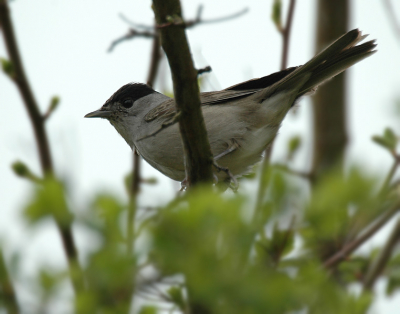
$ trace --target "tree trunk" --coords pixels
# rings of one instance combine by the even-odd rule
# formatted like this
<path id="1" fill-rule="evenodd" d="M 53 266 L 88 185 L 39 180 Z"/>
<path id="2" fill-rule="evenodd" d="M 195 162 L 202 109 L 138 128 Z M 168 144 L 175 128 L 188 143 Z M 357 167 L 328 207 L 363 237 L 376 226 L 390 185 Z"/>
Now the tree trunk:
<path id="1" fill-rule="evenodd" d="M 313 98 L 314 126 L 314 157 L 313 161 L 312 172 L 316 178 L 328 170 L 335 166 L 342 165 L 346 145 L 348 139 L 346 125 L 346 74 L 344 72 L 322 86 L 318 90 Z M 319 52 L 347 31 L 348 25 L 349 7 L 348 0 L 318 0 L 317 15 L 316 48 L 316 52 Z"/>

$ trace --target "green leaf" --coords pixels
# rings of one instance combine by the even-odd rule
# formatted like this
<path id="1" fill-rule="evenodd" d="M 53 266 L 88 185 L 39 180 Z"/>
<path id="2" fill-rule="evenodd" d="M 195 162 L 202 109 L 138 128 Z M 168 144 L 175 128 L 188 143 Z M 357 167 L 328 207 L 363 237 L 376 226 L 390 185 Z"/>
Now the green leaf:
<path id="1" fill-rule="evenodd" d="M 43 289 L 44 293 L 48 295 L 52 293 L 57 287 L 61 282 L 63 280 L 67 277 L 65 272 L 56 272 L 43 269 L 39 271 L 39 276 L 38 280 L 42 289 Z"/>
<path id="2" fill-rule="evenodd" d="M 291 138 L 288 143 L 288 155 L 287 159 L 290 160 L 292 160 L 294 156 L 300 147 L 301 145 L 301 137 L 299 136 L 295 136 Z"/>
<path id="3" fill-rule="evenodd" d="M 400 254 L 397 254 L 391 258 L 386 268 L 385 273 L 385 274 L 388 278 L 388 283 L 386 289 L 386 294 L 390 296 L 392 295 L 399 290 L 400 290 Z"/>
<path id="4" fill-rule="evenodd" d="M 141 181 L 142 183 L 150 185 L 154 185 L 158 183 L 158 179 L 154 177 L 149 177 L 151 178 L 143 179 Z"/>
<path id="5" fill-rule="evenodd" d="M 23 177 L 27 177 L 31 173 L 29 169 L 26 165 L 26 164 L 20 161 L 16 161 L 12 164 L 12 168 L 14 172 L 17 176 Z"/>
<path id="6" fill-rule="evenodd" d="M 151 306 L 145 305 L 146 306 L 142 306 L 139 312 L 139 314 L 156 314 L 158 312 L 156 307 L 155 306 Z"/>
<path id="7" fill-rule="evenodd" d="M 15 174 L 20 177 L 29 179 L 30 180 L 34 182 L 39 182 L 40 180 L 40 178 L 39 178 L 31 172 L 27 165 L 21 161 L 15 161 L 11 166 Z"/>
<path id="8" fill-rule="evenodd" d="M 358 169 L 351 169 L 345 177 L 340 170 L 333 171 L 321 179 L 314 189 L 311 200 L 307 206 L 305 213 L 305 223 L 307 226 L 301 230 L 306 246 L 314 249 L 318 256 L 323 259 L 328 258 L 332 253 L 337 251 L 348 240 L 348 230 L 352 230 L 353 235 L 371 221 L 378 213 L 381 208 L 381 200 L 375 196 L 377 184 L 376 180 L 366 177 L 364 173 Z"/>
<path id="9" fill-rule="evenodd" d="M 397 272 L 392 272 L 388 277 L 388 283 L 386 289 L 386 294 L 389 296 L 391 296 L 400 289 L 400 270 L 395 271 Z"/>
<path id="10" fill-rule="evenodd" d="M 70 225 L 72 221 L 72 216 L 68 209 L 67 203 L 65 197 L 65 193 L 63 184 L 55 179 L 50 177 L 49 177 L 42 181 L 42 184 L 36 187 L 34 194 L 24 211 L 25 216 L 30 222 L 35 223 L 46 217 L 53 216 L 59 224 L 67 226 Z"/>
<path id="11" fill-rule="evenodd" d="M 348 283 L 359 282 L 363 282 L 364 276 L 366 273 L 369 265 L 372 258 L 370 257 L 358 256 L 354 256 L 351 258 L 346 260 L 339 264 L 338 270 L 339 270 L 338 274 L 343 282 Z"/>
<path id="12" fill-rule="evenodd" d="M 383 136 L 380 136 L 376 135 L 372 137 L 372 140 L 379 145 L 380 145 L 392 152 L 394 152 L 396 148 L 398 140 L 397 136 L 395 134 L 391 128 L 386 128 L 384 132 Z"/>
<path id="13" fill-rule="evenodd" d="M 182 289 L 179 287 L 173 286 L 167 290 L 167 293 L 171 299 L 174 304 L 177 305 L 184 313 L 186 306 L 185 301 L 183 296 Z"/>
<path id="14" fill-rule="evenodd" d="M 389 144 L 391 149 L 394 150 L 395 150 L 397 143 L 397 137 L 391 128 L 386 128 L 384 132 L 384 137 L 387 143 Z"/>
<path id="15" fill-rule="evenodd" d="M 272 13 L 271 17 L 273 22 L 277 28 L 280 32 L 282 31 L 281 14 L 282 8 L 282 4 L 281 0 L 274 0 L 272 8 Z"/>
<path id="16" fill-rule="evenodd" d="M 126 208 L 124 206 L 117 198 L 111 195 L 106 194 L 102 194 L 97 197 L 94 201 L 92 205 L 93 209 L 97 215 L 97 218 L 100 218 L 101 222 L 101 234 L 107 242 L 118 243 L 124 241 L 124 237 L 121 229 L 120 222 L 121 217 Z"/>
<path id="17" fill-rule="evenodd" d="M 49 107 L 49 111 L 52 112 L 57 108 L 60 102 L 60 98 L 57 96 L 53 96 L 50 101 Z"/>
<path id="18" fill-rule="evenodd" d="M 11 61 L 8 60 L 3 58 L 0 58 L 0 60 L 3 72 L 11 78 L 13 79 L 15 76 L 15 72 L 14 67 Z"/>
<path id="19" fill-rule="evenodd" d="M 282 257 L 283 257 L 292 251 L 294 247 L 294 233 L 292 229 L 280 230 L 277 223 L 275 223 L 273 229 L 271 238 L 267 238 L 264 232 L 261 233 L 261 239 L 258 241 L 259 247 L 263 248 L 268 256 L 268 260 L 270 260 L 273 265 L 277 265 L 280 261 Z M 265 255 L 264 253 L 260 256 Z M 257 252 L 260 254 L 260 251 Z"/>

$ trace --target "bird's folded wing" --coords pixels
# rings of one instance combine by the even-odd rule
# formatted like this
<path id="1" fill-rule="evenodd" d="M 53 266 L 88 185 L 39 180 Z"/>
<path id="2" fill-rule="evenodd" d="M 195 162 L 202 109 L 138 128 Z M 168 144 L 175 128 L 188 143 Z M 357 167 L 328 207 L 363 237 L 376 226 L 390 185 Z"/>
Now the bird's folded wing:
<path id="1" fill-rule="evenodd" d="M 221 104 L 233 100 L 239 99 L 246 96 L 253 94 L 260 89 L 252 89 L 250 90 L 226 90 L 210 92 L 203 93 L 200 95 L 201 105 L 203 106 L 208 105 Z M 152 121 L 158 118 L 166 118 L 171 116 L 175 114 L 176 112 L 175 100 L 173 98 L 162 103 L 158 106 L 149 111 L 144 118 L 145 121 L 148 122 Z"/>

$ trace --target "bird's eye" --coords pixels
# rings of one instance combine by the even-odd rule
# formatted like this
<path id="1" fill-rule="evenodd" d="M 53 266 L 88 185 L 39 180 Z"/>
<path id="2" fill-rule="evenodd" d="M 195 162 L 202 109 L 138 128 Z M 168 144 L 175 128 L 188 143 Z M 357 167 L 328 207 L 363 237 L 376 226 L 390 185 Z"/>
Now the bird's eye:
<path id="1" fill-rule="evenodd" d="M 122 101 L 122 103 L 123 107 L 128 108 L 132 107 L 133 103 L 133 100 L 131 99 L 126 99 Z"/>

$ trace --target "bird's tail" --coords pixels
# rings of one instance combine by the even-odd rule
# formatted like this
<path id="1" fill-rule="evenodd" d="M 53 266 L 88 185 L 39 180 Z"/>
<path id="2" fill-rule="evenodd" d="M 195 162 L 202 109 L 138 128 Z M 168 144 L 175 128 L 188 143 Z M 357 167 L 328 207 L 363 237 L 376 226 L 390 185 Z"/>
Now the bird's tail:
<path id="1" fill-rule="evenodd" d="M 294 70 L 276 83 L 274 87 L 279 90 L 291 89 L 294 83 L 304 77 L 309 77 L 299 89 L 297 98 L 309 92 L 313 91 L 321 84 L 327 80 L 339 74 L 356 63 L 370 56 L 377 51 L 372 49 L 376 48 L 375 39 L 357 46 L 358 43 L 367 37 L 367 35 L 362 35 L 358 29 L 353 29 L 339 38 L 329 46 L 314 57 L 310 61 Z"/>

